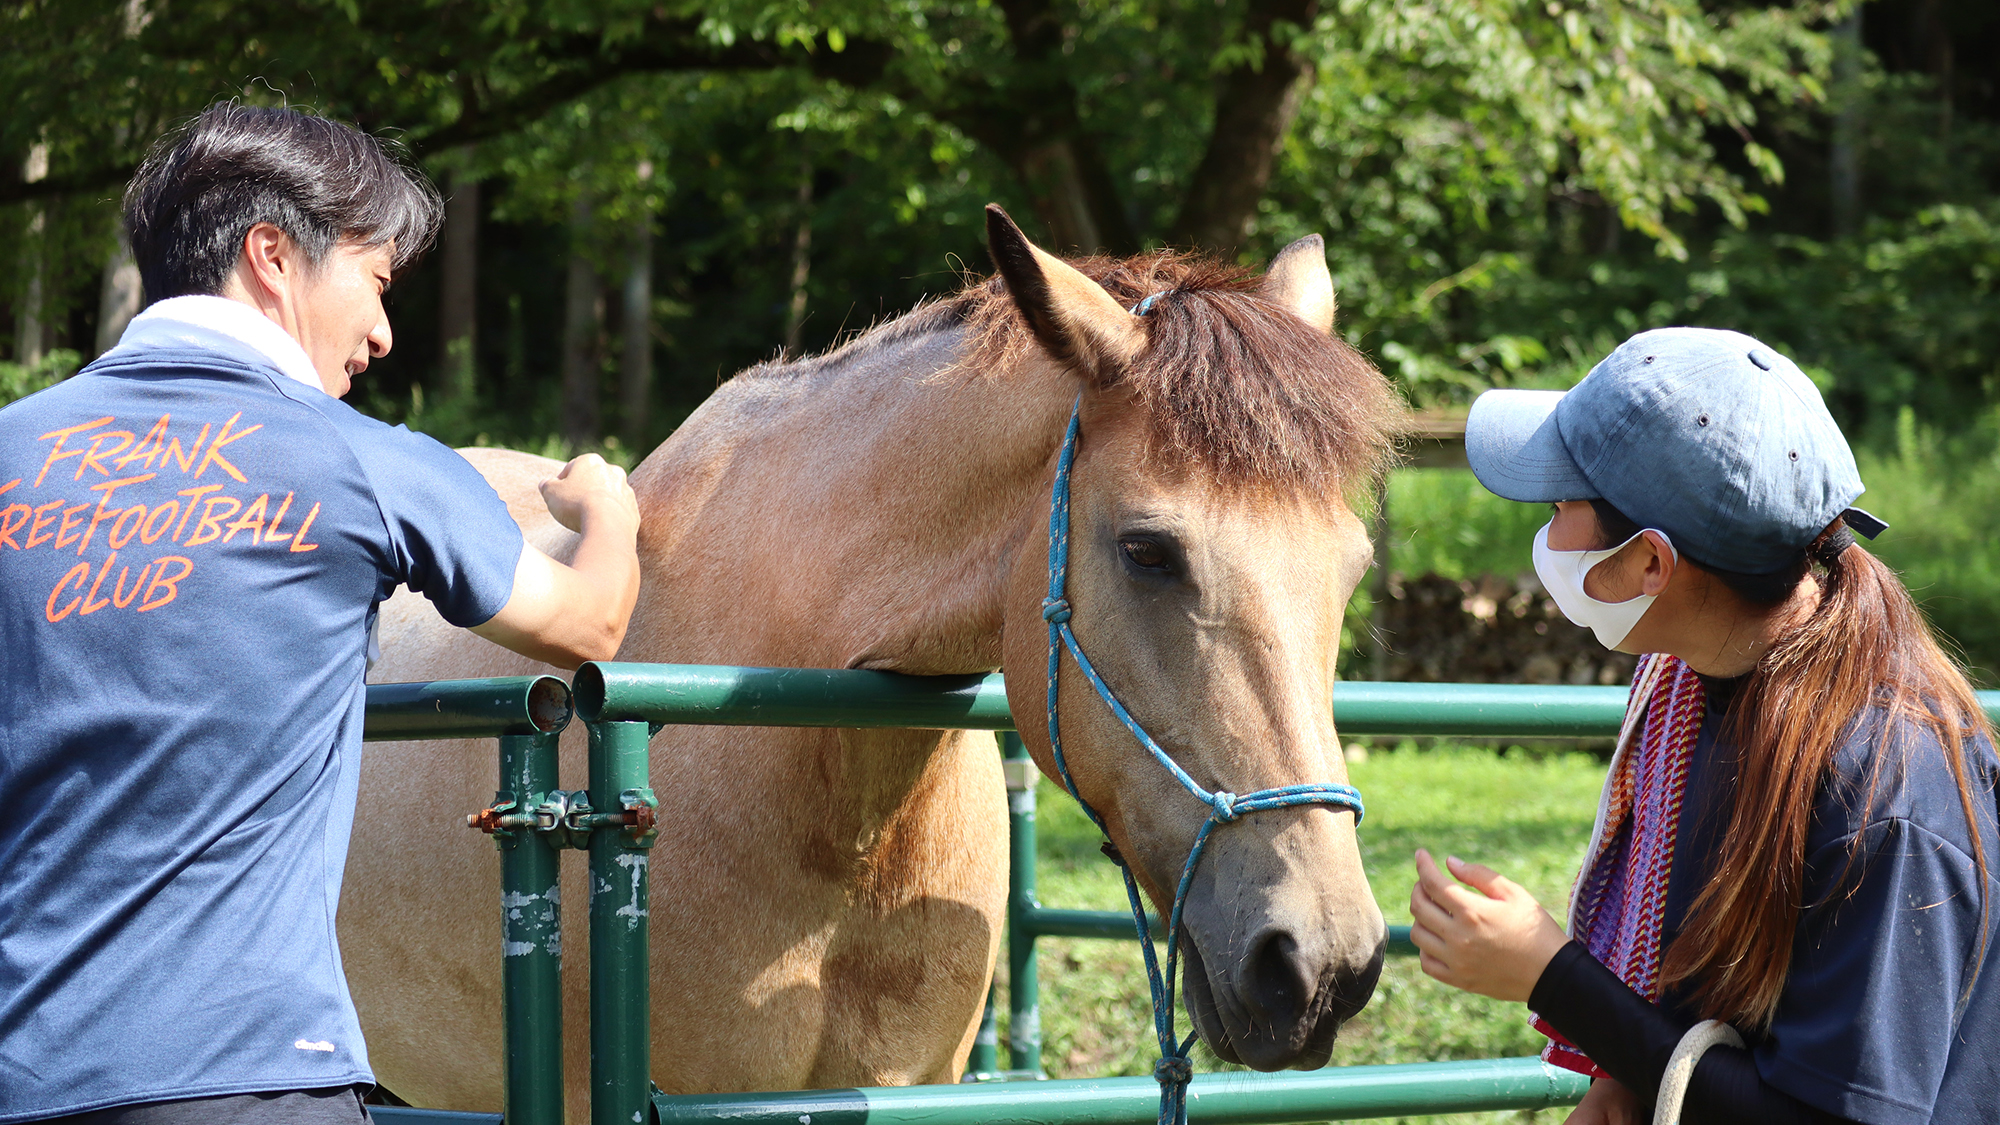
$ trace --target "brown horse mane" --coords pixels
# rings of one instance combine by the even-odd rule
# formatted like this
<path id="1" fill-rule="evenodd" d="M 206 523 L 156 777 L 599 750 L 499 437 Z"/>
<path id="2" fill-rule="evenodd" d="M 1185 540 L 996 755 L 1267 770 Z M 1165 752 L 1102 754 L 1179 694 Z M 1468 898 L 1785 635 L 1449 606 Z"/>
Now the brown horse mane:
<path id="1" fill-rule="evenodd" d="M 1132 362 L 1094 376 L 1098 391 L 1129 396 L 1150 421 L 1152 450 L 1191 460 L 1226 484 L 1258 482 L 1297 488 L 1368 486 L 1390 464 L 1403 405 L 1375 366 L 1342 339 L 1315 329 L 1259 292 L 1260 277 L 1236 266 L 1167 249 L 1124 258 L 1092 257 L 1068 261 L 1128 307 L 1157 294 L 1146 319 L 1149 343 Z M 752 378 L 820 370 L 916 337 L 942 331 L 964 330 L 970 340 L 955 369 L 972 372 L 1005 370 L 1039 345 L 997 274 L 855 336 L 826 354 L 792 363 L 767 363 L 744 373 Z"/>

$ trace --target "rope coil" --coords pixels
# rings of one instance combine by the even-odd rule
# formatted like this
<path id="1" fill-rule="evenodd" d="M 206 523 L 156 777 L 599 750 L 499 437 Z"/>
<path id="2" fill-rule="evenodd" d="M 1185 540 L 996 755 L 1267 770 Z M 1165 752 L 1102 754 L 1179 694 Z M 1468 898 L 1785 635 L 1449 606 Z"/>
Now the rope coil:
<path id="1" fill-rule="evenodd" d="M 1161 1054 L 1153 1072 L 1162 1089 L 1159 1125 L 1186 1125 L 1188 1087 L 1194 1072 L 1188 1055 L 1197 1037 L 1192 1031 L 1184 1040 L 1176 1036 L 1177 985 L 1183 909 L 1196 870 L 1213 828 L 1250 813 L 1312 804 L 1353 811 L 1358 826 L 1364 811 L 1360 792 L 1349 784 L 1307 783 L 1281 786 L 1241 795 L 1204 789 L 1147 733 L 1106 684 L 1080 646 L 1071 627 L 1072 609 L 1065 596 L 1069 530 L 1069 484 L 1080 434 L 1081 395 L 1074 403 L 1052 483 L 1049 525 L 1048 594 L 1042 603 L 1042 615 L 1049 627 L 1046 697 L 1048 738 L 1062 784 L 1102 833 L 1105 821 L 1079 793 L 1068 768 L 1059 730 L 1058 691 L 1062 652 L 1066 651 L 1095 692 L 1139 744 L 1185 789 L 1211 810 L 1196 833 L 1177 886 L 1167 924 L 1165 966 L 1155 952 L 1142 894 L 1129 867 L 1113 846 L 1108 852 L 1120 865 L 1147 972 Z M 1154 299 L 1149 296 L 1136 311 L 1143 316 Z"/>

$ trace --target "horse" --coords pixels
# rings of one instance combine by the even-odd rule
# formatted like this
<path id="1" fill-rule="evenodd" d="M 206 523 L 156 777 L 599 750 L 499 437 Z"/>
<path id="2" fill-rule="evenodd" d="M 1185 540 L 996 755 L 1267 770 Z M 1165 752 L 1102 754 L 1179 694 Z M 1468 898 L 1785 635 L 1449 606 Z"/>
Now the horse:
<path id="1" fill-rule="evenodd" d="M 1237 792 L 1346 778 L 1329 707 L 1343 610 L 1372 555 L 1354 504 L 1384 471 L 1401 408 L 1379 371 L 1331 332 L 1337 303 L 1318 235 L 1288 246 L 1263 275 L 1171 252 L 1065 262 L 1033 246 L 997 207 L 987 229 L 999 274 L 867 331 L 822 356 L 757 365 L 726 382 L 630 475 L 641 509 L 642 591 L 619 660 L 963 673 L 1010 669 L 1008 696 L 1034 760 L 1053 777 L 1044 695 L 1048 630 L 1041 614 L 1053 463 L 1074 407 L 1082 422 L 1071 483 L 1068 591 L 1075 633 L 1130 711 L 1203 786 Z M 653 1077 L 670 1094 L 951 1082 L 963 1071 L 988 991 L 1005 915 L 1007 824 L 1001 765 L 992 736 L 973 732 L 667 727 L 649 748 L 661 824 L 651 863 Z M 462 826 L 495 785 L 490 742 L 370 745 L 339 922 L 348 978 L 379 1079 L 410 1104 L 497 1109 L 501 1100 L 501 1028 L 492 849 Z M 1320 806 L 1253 813 L 1215 831 L 1186 901 L 1182 937 L 1190 1018 L 1215 1055 L 1260 1069 L 1323 1066 L 1341 1023 L 1365 1005 L 1380 971 L 1386 931 L 1363 872 L 1350 811 Z M 1059 682 L 1060 733 L 1073 779 L 1153 903 L 1170 904 L 1191 841 L 1209 811 L 1145 754 L 1072 668 Z M 383 606 L 376 682 L 512 675 L 548 670 L 446 625 L 405 590 Z M 575 540 L 542 509 L 535 488 L 558 464 L 514 451 L 467 449 L 533 543 L 562 559 Z M 563 969 L 570 1116 L 583 1121 L 587 985 L 581 957 Z M 561 751 L 566 782 L 583 778 L 582 738 L 572 729 Z M 583 864 L 564 864 L 563 899 L 584 902 Z M 563 943 L 582 949 L 583 911 L 571 905 Z"/>

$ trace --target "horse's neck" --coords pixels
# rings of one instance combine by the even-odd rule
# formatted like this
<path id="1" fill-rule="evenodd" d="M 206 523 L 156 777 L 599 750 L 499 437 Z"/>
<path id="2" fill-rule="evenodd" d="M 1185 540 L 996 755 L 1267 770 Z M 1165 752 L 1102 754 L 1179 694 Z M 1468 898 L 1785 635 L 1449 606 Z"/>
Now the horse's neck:
<path id="1" fill-rule="evenodd" d="M 742 377 L 726 385 L 633 476 L 647 524 L 641 538 L 649 579 L 625 658 L 883 668 L 922 674 L 997 668 L 1005 577 L 1020 544 L 1045 512 L 1048 463 L 1064 425 L 1073 384 L 1037 355 L 1002 371 L 958 371 L 960 332 L 948 329 L 857 347 L 785 370 Z"/>

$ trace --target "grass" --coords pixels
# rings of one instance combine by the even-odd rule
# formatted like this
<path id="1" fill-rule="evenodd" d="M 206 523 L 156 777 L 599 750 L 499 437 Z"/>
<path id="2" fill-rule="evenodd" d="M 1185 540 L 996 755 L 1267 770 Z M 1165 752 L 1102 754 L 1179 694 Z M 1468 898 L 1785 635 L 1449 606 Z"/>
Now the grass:
<path id="1" fill-rule="evenodd" d="M 1559 916 L 1591 826 L 1605 767 L 1593 756 L 1577 753 L 1538 755 L 1445 745 L 1425 749 L 1407 742 L 1350 765 L 1351 779 L 1367 795 L 1368 817 L 1360 835 L 1364 861 L 1377 900 L 1390 924 L 1408 923 L 1407 899 L 1415 875 L 1411 853 L 1418 845 L 1484 862 L 1522 883 Z M 1039 944 L 1045 1067 L 1052 1077 L 1149 1074 L 1155 1054 L 1144 971 L 1135 943 L 1046 938 Z M 1452 990 L 1425 977 L 1411 958 L 1391 958 L 1369 1007 L 1344 1029 L 1331 1063 L 1339 1065 L 1516 1056 L 1538 1051 L 1541 1038 L 1526 1026 L 1524 1009 Z M 1053 906 L 1123 910 L 1126 898 L 1116 869 L 1099 855 L 1097 833 L 1067 796 L 1044 780 L 1039 790 L 1040 898 Z M 1455 1122 L 1561 1121 L 1561 1112 L 1469 1114 L 1435 1120 Z M 1224 1064 L 1198 1050 L 1197 1070 L 1227 1069 Z"/>

